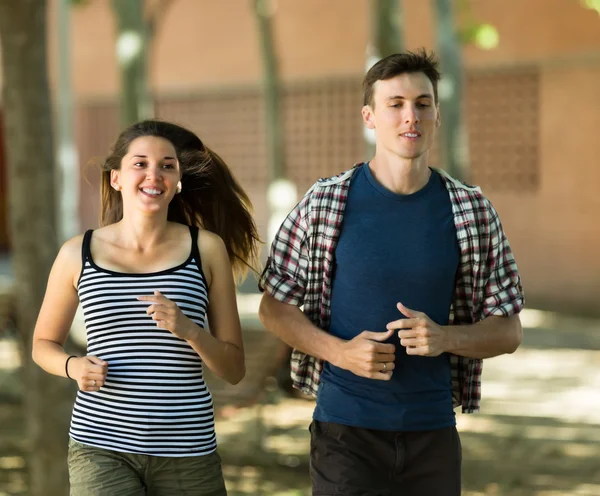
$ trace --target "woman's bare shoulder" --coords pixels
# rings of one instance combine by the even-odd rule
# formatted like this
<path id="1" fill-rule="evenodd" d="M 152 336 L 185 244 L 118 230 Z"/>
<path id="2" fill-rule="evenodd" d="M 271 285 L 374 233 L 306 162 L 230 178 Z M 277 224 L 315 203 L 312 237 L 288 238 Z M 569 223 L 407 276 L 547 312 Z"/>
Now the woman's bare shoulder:
<path id="1" fill-rule="evenodd" d="M 117 233 L 117 228 L 116 224 L 110 224 L 93 230 L 93 237 L 94 241 L 100 240 L 104 241 L 105 240 L 113 240 Z"/>
<path id="2" fill-rule="evenodd" d="M 82 248 L 84 236 L 82 233 L 66 241 L 62 246 L 59 252 L 59 258 L 62 258 L 66 260 L 81 260 Z"/>
<path id="3" fill-rule="evenodd" d="M 227 252 L 225 245 L 221 237 L 218 235 L 210 231 L 204 229 L 200 229 L 198 235 L 198 246 L 202 255 L 203 253 L 217 255 Z"/>
<path id="4" fill-rule="evenodd" d="M 65 277 L 75 280 L 81 271 L 82 263 L 82 248 L 84 236 L 83 234 L 74 237 L 66 241 L 62 246 L 59 251 L 55 261 L 53 270 Z"/>

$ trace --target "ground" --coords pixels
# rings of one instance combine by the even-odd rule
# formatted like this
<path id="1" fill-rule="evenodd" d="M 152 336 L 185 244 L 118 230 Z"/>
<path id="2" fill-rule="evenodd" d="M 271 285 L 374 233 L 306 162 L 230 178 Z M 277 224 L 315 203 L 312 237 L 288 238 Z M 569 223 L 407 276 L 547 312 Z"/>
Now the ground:
<path id="1" fill-rule="evenodd" d="M 523 345 L 516 353 L 486 360 L 484 364 L 482 412 L 474 415 L 456 415 L 463 446 L 463 496 L 600 496 L 600 322 L 529 311 L 522 316 L 527 327 Z M 308 474 L 308 428 L 313 408 L 312 400 L 285 398 L 267 381 L 266 391 L 254 406 L 235 410 L 226 404 L 220 407 L 217 428 L 221 455 L 230 496 L 257 495 L 297 496 L 310 494 Z M 25 468 L 22 456 L 23 433 L 18 402 L 19 383 L 14 372 L 17 360 L 9 341 L 0 342 L 0 496 L 26 495 Z"/>

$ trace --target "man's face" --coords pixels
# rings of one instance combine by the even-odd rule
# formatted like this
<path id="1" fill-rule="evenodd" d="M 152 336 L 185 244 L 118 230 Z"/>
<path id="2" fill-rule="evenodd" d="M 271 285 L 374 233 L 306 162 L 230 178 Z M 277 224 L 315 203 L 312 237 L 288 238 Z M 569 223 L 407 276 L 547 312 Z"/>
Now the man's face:
<path id="1" fill-rule="evenodd" d="M 373 106 L 367 105 L 362 110 L 363 119 L 366 126 L 375 130 L 377 147 L 378 151 L 384 149 L 403 159 L 415 159 L 426 153 L 430 148 L 433 142 L 436 129 L 440 125 L 439 107 L 434 101 L 433 85 L 427 76 L 423 73 L 405 73 L 387 80 L 379 80 L 373 86 Z"/>

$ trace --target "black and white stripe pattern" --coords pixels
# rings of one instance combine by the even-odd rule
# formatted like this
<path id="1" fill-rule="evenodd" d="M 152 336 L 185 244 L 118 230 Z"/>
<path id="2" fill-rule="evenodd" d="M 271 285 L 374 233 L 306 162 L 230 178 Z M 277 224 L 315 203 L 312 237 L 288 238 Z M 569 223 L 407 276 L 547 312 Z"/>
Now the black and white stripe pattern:
<path id="1" fill-rule="evenodd" d="M 150 274 L 126 274 L 105 270 L 95 265 L 90 255 L 84 256 L 84 264 L 78 287 L 79 298 L 84 312 L 88 343 L 88 354 L 96 356 L 108 362 L 108 373 L 105 385 L 97 392 L 78 392 L 71 421 L 70 436 L 75 440 L 84 444 L 119 451 L 160 456 L 187 456 L 208 454 L 216 449 L 212 398 L 203 378 L 202 360 L 186 341 L 175 337 L 169 330 L 160 329 L 146 312 L 149 303 L 136 300 L 139 295 L 152 295 L 155 289 L 176 303 L 189 318 L 204 329 L 208 297 L 206 284 L 198 262 L 192 254 L 184 264 L 169 270 Z"/>

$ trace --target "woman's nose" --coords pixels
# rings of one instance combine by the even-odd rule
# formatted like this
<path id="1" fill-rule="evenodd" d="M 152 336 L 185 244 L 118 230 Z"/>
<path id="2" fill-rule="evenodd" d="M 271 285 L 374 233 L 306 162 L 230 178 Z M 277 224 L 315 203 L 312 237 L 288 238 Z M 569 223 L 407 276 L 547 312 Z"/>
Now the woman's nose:
<path id="1" fill-rule="evenodd" d="M 147 178 L 156 180 L 160 180 L 162 177 L 160 169 L 156 167 L 150 167 L 146 168 Z"/>

